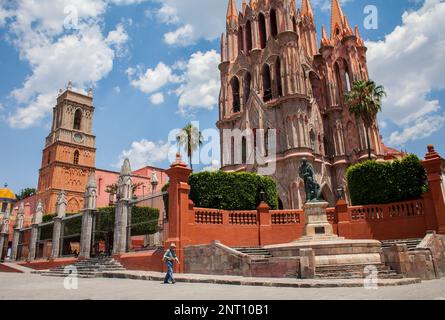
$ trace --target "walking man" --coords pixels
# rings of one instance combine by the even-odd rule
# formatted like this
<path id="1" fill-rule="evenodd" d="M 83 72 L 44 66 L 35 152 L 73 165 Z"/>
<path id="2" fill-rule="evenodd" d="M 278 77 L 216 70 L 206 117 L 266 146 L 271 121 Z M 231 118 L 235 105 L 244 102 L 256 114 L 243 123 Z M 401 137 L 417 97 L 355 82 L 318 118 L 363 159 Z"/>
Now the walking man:
<path id="1" fill-rule="evenodd" d="M 174 261 L 175 261 L 179 264 L 180 263 L 175 251 L 176 247 L 177 246 L 173 243 L 172 243 L 169 248 L 164 255 L 163 260 L 163 261 L 167 263 L 167 273 L 164 282 L 164 284 L 168 284 L 170 280 L 174 285 L 176 282 L 173 276 Z"/>

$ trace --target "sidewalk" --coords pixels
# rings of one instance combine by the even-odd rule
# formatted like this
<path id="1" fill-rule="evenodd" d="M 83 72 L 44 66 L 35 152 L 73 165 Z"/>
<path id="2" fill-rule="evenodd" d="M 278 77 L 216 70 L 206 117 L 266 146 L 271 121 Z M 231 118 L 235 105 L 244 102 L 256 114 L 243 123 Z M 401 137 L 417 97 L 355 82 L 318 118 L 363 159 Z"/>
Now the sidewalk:
<path id="1" fill-rule="evenodd" d="M 175 279 L 177 282 L 192 283 L 198 283 L 219 284 L 230 285 L 253 286 L 278 287 L 303 288 L 327 288 L 350 287 L 364 287 L 364 279 L 344 279 L 326 280 L 282 278 L 249 278 L 234 276 L 208 275 L 188 274 L 175 274 Z M 164 281 L 165 273 L 141 271 L 118 271 L 116 272 L 104 272 L 101 277 L 108 278 L 155 281 Z M 408 278 L 403 279 L 386 279 L 378 280 L 378 287 L 398 286 L 416 284 L 421 282 L 421 279 Z"/>
<path id="2" fill-rule="evenodd" d="M 3 265 L 5 268 L 11 270 L 7 272 L 25 273 L 30 273 L 34 270 L 20 265 L 16 263 L 8 262 L 3 262 L 5 263 L 0 263 L 0 272 Z"/>

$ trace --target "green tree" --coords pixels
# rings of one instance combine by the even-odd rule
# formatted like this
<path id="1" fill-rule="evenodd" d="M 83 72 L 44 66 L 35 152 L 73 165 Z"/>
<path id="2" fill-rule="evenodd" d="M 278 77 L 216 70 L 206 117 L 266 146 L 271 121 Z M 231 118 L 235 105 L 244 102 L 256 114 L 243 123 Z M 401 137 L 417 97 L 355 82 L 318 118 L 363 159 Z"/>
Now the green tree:
<path id="1" fill-rule="evenodd" d="M 191 169 L 193 170 L 193 166 L 192 161 L 193 153 L 203 144 L 202 135 L 198 128 L 195 127 L 190 123 L 182 129 L 180 133 L 176 136 L 179 149 L 182 148 L 186 151 L 188 157 Z"/>
<path id="2" fill-rule="evenodd" d="M 382 110 L 382 100 L 387 95 L 383 86 L 377 85 L 374 81 L 370 80 L 365 81 L 363 80 L 359 80 L 354 83 L 352 89 L 347 94 L 346 92 L 345 100 L 349 108 L 350 113 L 361 119 L 365 127 L 368 152 L 368 158 L 371 159 L 370 129 L 375 121 L 377 114 Z"/>
<path id="3" fill-rule="evenodd" d="M 20 201 L 29 197 L 33 196 L 37 194 L 37 190 L 34 188 L 26 188 L 22 190 L 21 190 L 20 194 L 16 195 L 17 202 L 18 201 Z"/>

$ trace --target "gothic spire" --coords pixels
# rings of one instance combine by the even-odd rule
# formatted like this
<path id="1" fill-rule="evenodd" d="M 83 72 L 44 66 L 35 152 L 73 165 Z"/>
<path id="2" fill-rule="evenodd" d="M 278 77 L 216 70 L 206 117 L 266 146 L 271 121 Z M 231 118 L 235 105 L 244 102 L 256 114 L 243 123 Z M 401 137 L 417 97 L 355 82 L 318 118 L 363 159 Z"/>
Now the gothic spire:
<path id="1" fill-rule="evenodd" d="M 338 0 L 332 0 L 331 22 L 331 38 L 333 38 L 337 35 L 341 35 L 341 34 L 343 30 L 344 16 Z"/>
<path id="2" fill-rule="evenodd" d="M 93 188 L 97 188 L 95 177 L 95 175 L 94 171 L 91 171 L 91 172 L 88 183 L 86 187 L 88 189 Z"/>
<path id="3" fill-rule="evenodd" d="M 246 0 L 243 0 L 242 5 L 242 10 L 243 16 L 245 14 L 247 6 Z"/>
<path id="4" fill-rule="evenodd" d="M 310 0 L 302 0 L 301 11 L 302 16 L 306 16 L 305 15 L 312 18 L 314 17 L 314 13 L 312 8 Z"/>
<path id="5" fill-rule="evenodd" d="M 321 47 L 325 46 L 329 46 L 330 44 L 330 40 L 328 39 L 325 25 L 323 25 L 322 28 L 322 32 Z"/>
<path id="6" fill-rule="evenodd" d="M 227 16 L 226 20 L 229 25 L 232 22 L 237 23 L 238 19 L 238 13 L 235 0 L 229 0 L 229 3 L 227 12 Z"/>
<path id="7" fill-rule="evenodd" d="M 121 169 L 121 176 L 130 176 L 131 174 L 131 168 L 129 158 L 125 159 Z"/>
<path id="8" fill-rule="evenodd" d="M 359 31 L 358 26 L 355 26 L 355 35 L 357 39 L 357 44 L 360 46 L 364 47 L 364 42 L 360 35 Z"/>

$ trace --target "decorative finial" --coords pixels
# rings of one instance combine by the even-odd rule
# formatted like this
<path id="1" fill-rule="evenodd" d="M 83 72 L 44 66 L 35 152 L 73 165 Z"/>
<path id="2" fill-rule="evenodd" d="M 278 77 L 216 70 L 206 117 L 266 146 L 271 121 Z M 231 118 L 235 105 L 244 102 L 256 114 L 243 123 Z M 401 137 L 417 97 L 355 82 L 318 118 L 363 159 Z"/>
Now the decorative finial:
<path id="1" fill-rule="evenodd" d="M 72 81 L 69 81 L 67 87 L 68 90 L 72 90 L 73 86 Z"/>
<path id="2" fill-rule="evenodd" d="M 88 95 L 89 97 L 93 97 L 93 89 L 91 86 L 88 90 Z"/>

